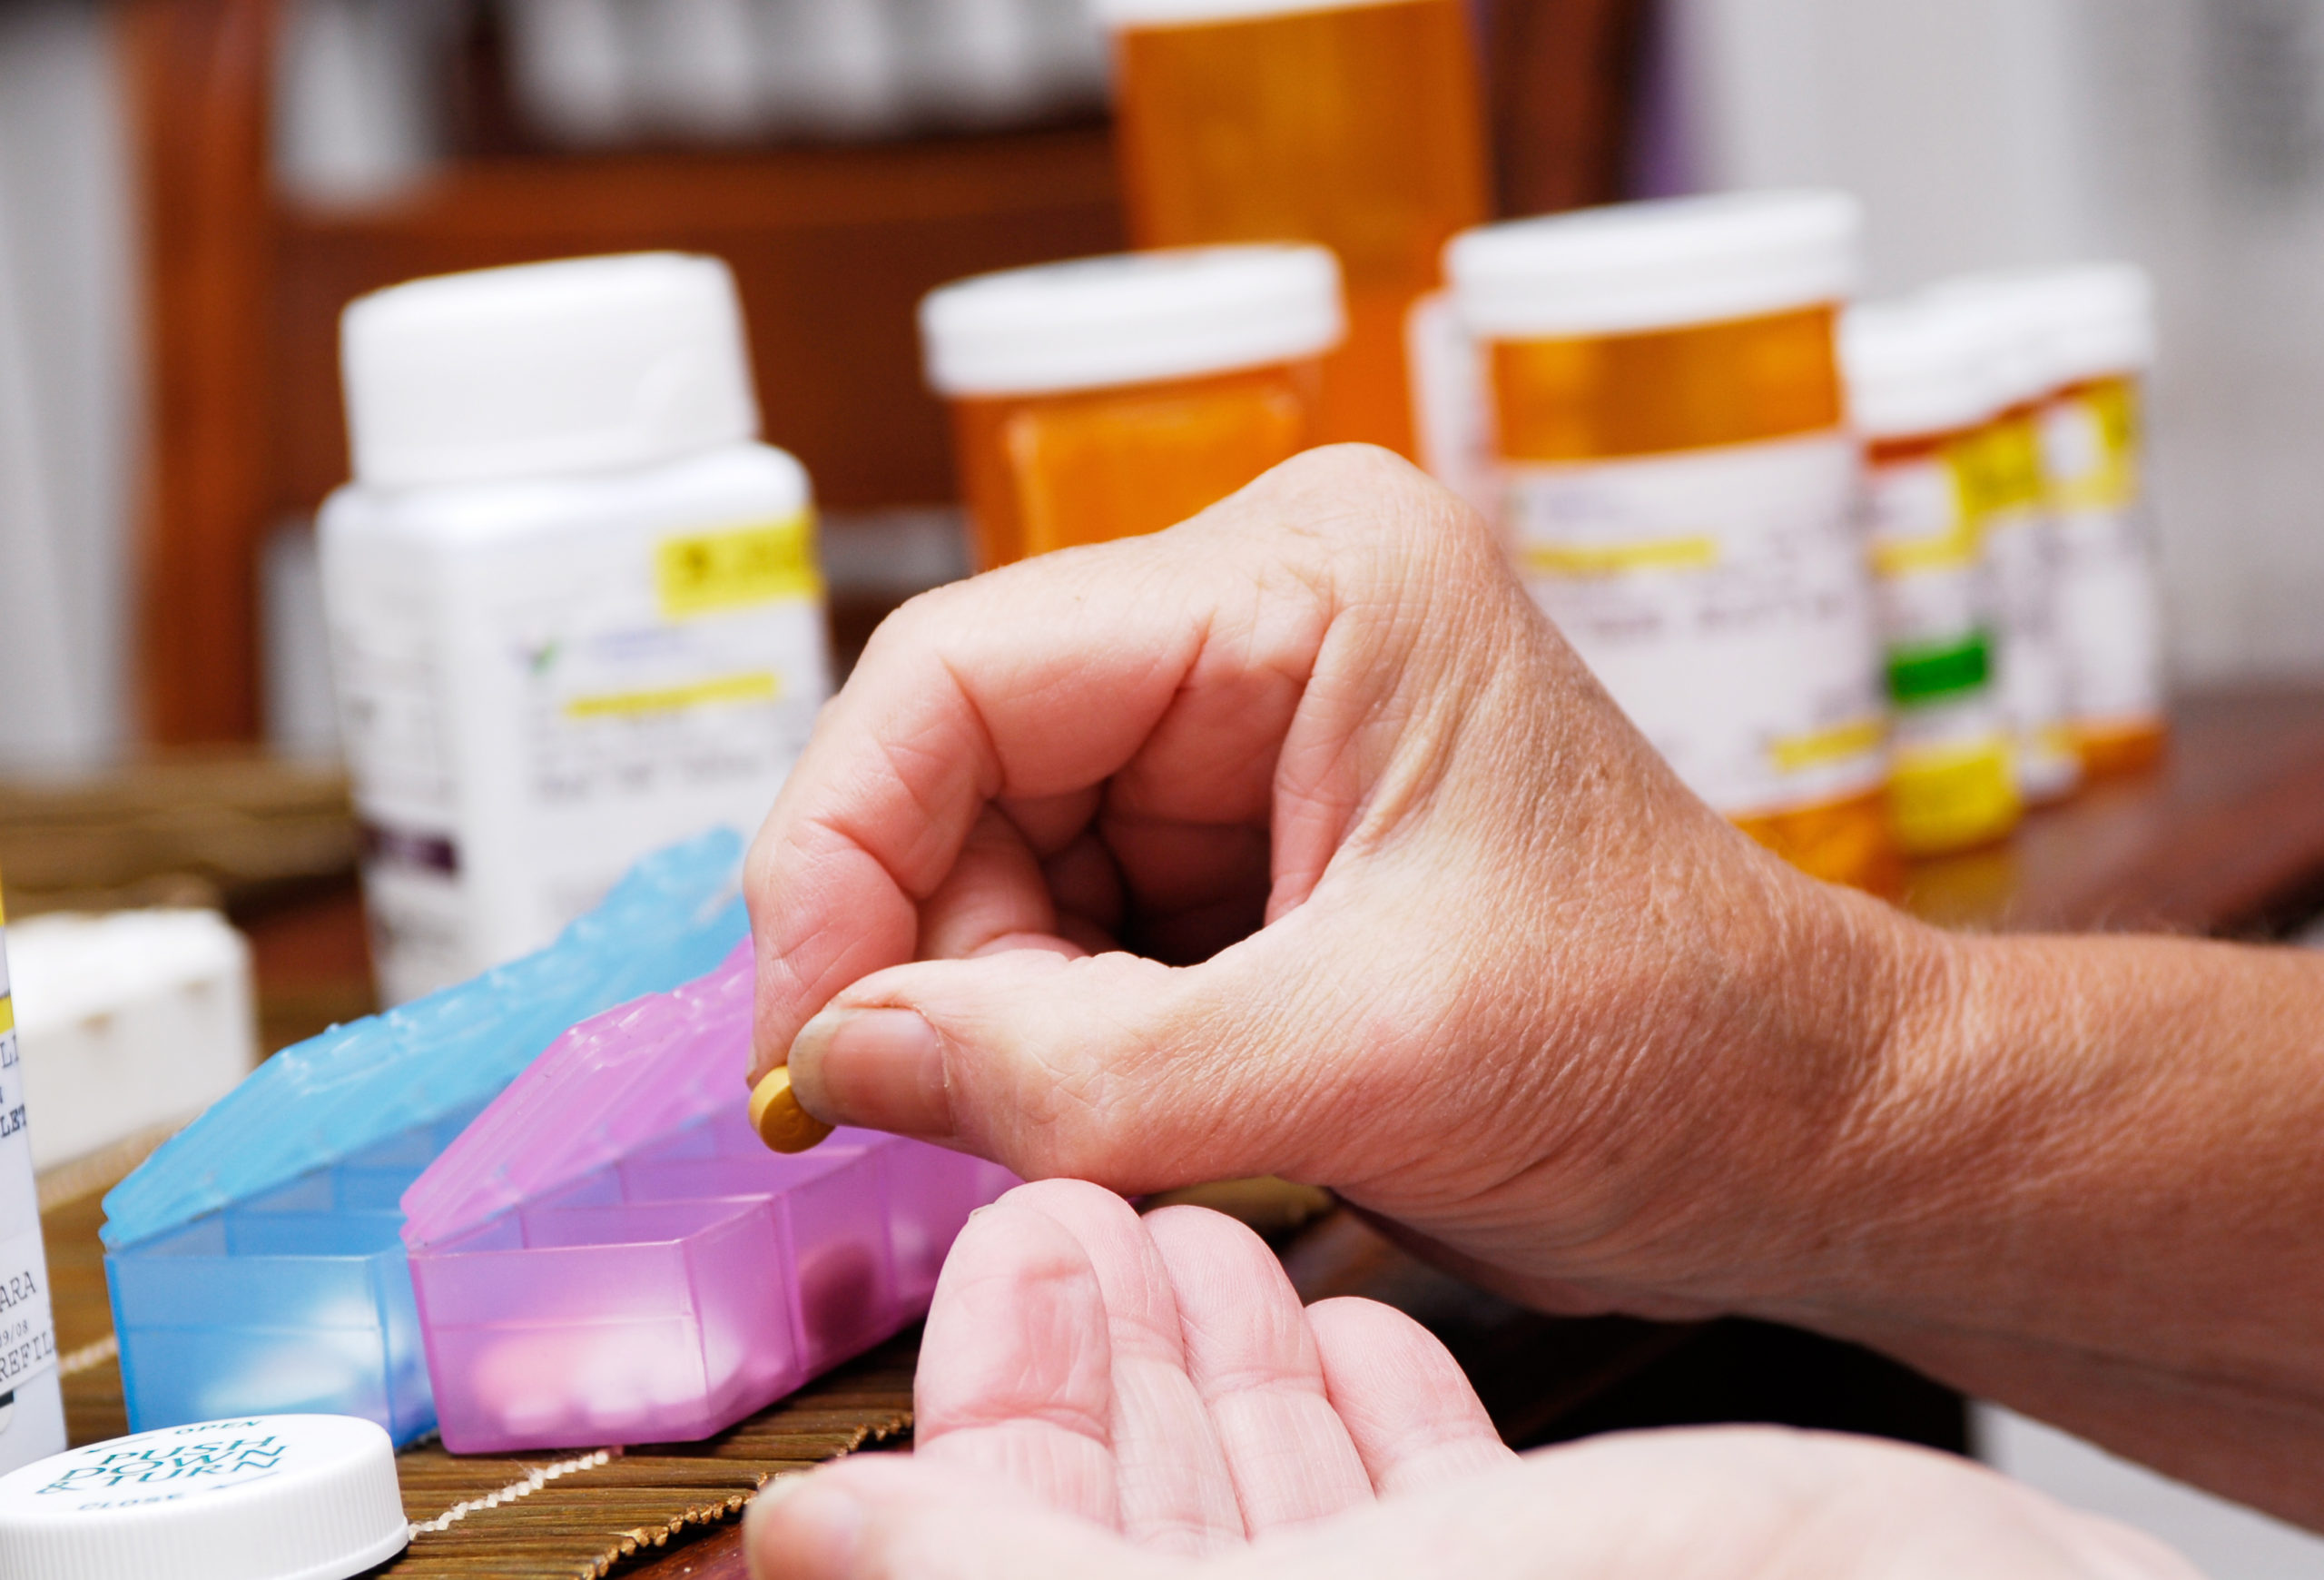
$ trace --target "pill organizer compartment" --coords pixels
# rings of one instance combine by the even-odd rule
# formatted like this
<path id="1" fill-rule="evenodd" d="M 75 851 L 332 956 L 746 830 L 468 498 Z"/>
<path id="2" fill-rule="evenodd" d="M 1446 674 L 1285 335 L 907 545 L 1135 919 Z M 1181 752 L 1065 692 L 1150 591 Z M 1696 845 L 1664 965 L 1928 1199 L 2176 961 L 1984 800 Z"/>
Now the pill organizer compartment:
<path id="1" fill-rule="evenodd" d="M 106 1262 L 130 1422 L 135 1431 L 241 1415 L 318 1412 L 366 1416 L 407 1443 L 436 1425 L 401 1223 L 400 1196 L 495 1094 L 568 1024 L 619 998 L 686 979 L 723 956 L 746 928 L 734 889 L 742 841 L 723 831 L 653 856 L 549 949 L 462 985 L 284 1051 L 173 1140 L 106 1199 Z"/>
<path id="2" fill-rule="evenodd" d="M 406 1195 L 406 1235 L 445 1444 L 458 1453 L 699 1438 L 724 1428 L 893 1333 L 925 1311 L 944 1255 L 971 1210 L 1016 1183 L 1004 1170 L 960 1154 L 886 1135 L 842 1130 L 808 1154 L 779 1157 L 763 1148 L 746 1118 L 750 963 L 745 949 L 705 981 L 579 1025 L 537 1062 Z"/>
<path id="3" fill-rule="evenodd" d="M 404 1443 L 432 1428 L 435 1419 L 409 1270 L 399 1236 L 401 1191 L 473 1116 L 463 1112 L 391 1138 L 336 1167 L 316 1170 L 272 1191 L 201 1218 L 107 1259 L 125 1394 L 132 1422 L 176 1424 L 252 1414 L 336 1413 L 366 1416 Z"/>

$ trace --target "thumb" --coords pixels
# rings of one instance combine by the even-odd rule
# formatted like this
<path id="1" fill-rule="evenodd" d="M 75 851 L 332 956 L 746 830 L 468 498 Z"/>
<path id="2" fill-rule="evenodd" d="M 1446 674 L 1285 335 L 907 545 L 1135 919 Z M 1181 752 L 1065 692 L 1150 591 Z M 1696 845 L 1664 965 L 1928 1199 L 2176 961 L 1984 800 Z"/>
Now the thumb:
<path id="1" fill-rule="evenodd" d="M 1092 1574 L 1147 1580 L 1179 1571 L 1184 1564 L 1142 1553 L 1105 1527 L 1047 1508 L 1004 1483 L 901 1457 L 876 1454 L 771 1482 L 751 1505 L 745 1519 L 744 1546 L 753 1580 L 1075 1580 Z"/>
<path id="2" fill-rule="evenodd" d="M 1330 1131 L 1316 1113 L 1325 1096 L 1315 1053 L 1330 1042 L 1322 1013 L 1296 1003 L 1298 971 L 1270 971 L 1299 928 L 1295 915 L 1196 967 L 1173 967 L 1123 953 L 1073 959 L 1035 950 L 895 966 L 854 983 L 802 1030 L 788 1055 L 794 1093 L 816 1118 L 933 1140 L 994 1160 L 1026 1179 L 1063 1176 L 1089 1180 L 1125 1193 L 1322 1166 L 1301 1144 Z"/>

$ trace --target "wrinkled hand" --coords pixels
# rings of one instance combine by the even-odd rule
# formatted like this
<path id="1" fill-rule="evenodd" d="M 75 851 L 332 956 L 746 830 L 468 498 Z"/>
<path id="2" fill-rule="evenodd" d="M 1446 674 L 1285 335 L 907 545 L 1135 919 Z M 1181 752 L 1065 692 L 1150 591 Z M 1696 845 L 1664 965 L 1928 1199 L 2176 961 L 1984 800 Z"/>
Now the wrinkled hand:
<path id="1" fill-rule="evenodd" d="M 1671 1313 L 1735 1308 L 1799 1282 L 1800 1229 L 1857 1188 L 1852 1170 L 1888 1087 L 1885 1054 L 1902 986 L 1933 946 L 1880 905 L 1808 881 L 1758 850 L 1682 788 L 1524 596 L 1489 530 L 1450 495 L 1382 452 L 1345 448 L 1303 456 L 1194 521 L 1156 537 L 1049 556 L 921 597 L 885 623 L 820 726 L 753 847 L 747 880 L 759 958 L 755 1076 L 788 1057 L 798 1098 L 819 1118 L 918 1135 L 995 1158 L 1024 1177 L 1078 1176 L 1130 1193 L 1270 1172 L 1333 1188 L 1445 1262 L 1544 1307 Z"/>
<path id="2" fill-rule="evenodd" d="M 1142 1221 L 1117 1197 L 1091 1186 L 1059 1181 L 1024 1187 L 971 1220 L 945 1268 L 922 1344 L 913 1457 L 870 1456 L 775 1486 L 752 1510 L 747 1538 L 753 1575 L 786 1580 L 1167 1575 L 1292 1580 L 1433 1574 L 1652 1580 L 2184 1580 L 2193 1573 L 2141 1536 L 2063 1509 L 1969 1465 L 1917 1450 L 1800 1434 L 1748 1430 L 1640 1435 L 1520 1458 L 1501 1445 L 1474 1395 L 1440 1344 L 1398 1312 L 1363 1299 L 1327 1300 L 1304 1311 L 1267 1248 L 1233 1220 L 1193 1208 L 1168 1209 Z"/>

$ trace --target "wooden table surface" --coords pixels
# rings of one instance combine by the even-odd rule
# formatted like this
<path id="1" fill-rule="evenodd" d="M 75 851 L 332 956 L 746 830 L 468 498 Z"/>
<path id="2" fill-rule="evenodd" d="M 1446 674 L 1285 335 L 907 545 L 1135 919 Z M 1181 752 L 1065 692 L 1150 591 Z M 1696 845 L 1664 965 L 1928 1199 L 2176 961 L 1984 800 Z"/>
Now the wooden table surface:
<path id="1" fill-rule="evenodd" d="M 2147 931 L 2227 936 L 2268 936 L 2324 911 L 2324 689 L 2284 687 L 2211 692 L 2191 696 L 2176 710 L 2172 750 L 2160 767 L 2134 778 L 2096 785 L 2064 807 L 2035 814 L 2006 846 L 1917 865 L 1905 902 L 1916 914 L 1945 925 L 2012 931 Z"/>
<path id="2" fill-rule="evenodd" d="M 2324 910 L 2324 687 L 2213 692 L 2189 696 L 2176 711 L 2173 750 L 2162 765 L 2136 778 L 2094 786 L 2067 806 L 2035 815 L 2007 846 L 1916 866 L 1902 902 L 1916 914 L 1945 925 L 1996 930 L 2137 930 L 2269 937 Z M 1354 1293 L 1385 1300 L 1418 1317 L 1448 1342 L 1512 1442 L 1538 1442 L 1589 1419 L 1596 1402 L 1682 1358 L 1707 1330 L 1615 1318 L 1551 1319 L 1505 1303 L 1414 1261 L 1348 1214 L 1331 1210 L 1303 1229 L 1275 1237 L 1294 1281 L 1306 1299 Z M 310 1011 L 350 1012 L 363 991 L 360 917 L 350 885 L 236 916 L 252 937 L 262 999 Z M 624 1563 L 621 1574 L 710 1580 L 743 1575 L 738 1527 L 731 1524 Z M 887 1365 L 908 1364 L 908 1347 Z"/>

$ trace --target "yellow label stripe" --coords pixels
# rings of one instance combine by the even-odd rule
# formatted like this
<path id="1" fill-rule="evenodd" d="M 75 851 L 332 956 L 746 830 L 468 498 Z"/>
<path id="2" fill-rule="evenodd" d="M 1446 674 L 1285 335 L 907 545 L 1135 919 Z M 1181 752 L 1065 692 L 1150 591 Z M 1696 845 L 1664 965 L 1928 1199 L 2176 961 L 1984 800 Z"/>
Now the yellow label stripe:
<path id="1" fill-rule="evenodd" d="M 803 511 L 783 520 L 671 537 L 661 541 L 655 550 L 655 578 L 664 617 L 677 620 L 771 602 L 817 598 L 823 590 L 815 548 L 812 514 Z"/>
<path id="2" fill-rule="evenodd" d="M 15 1022 L 13 1007 L 13 994 L 6 996 L 0 996 L 0 1036 L 15 1030 Z"/>
<path id="3" fill-rule="evenodd" d="M 1978 561 L 1981 547 L 1979 532 L 1974 520 L 1964 520 L 1947 532 L 1928 537 L 1874 544 L 1870 552 L 1874 571 L 1881 579 L 1895 579 L 1906 576 L 1973 566 Z"/>
<path id="4" fill-rule="evenodd" d="M 1791 774 L 1878 751 L 1886 737 L 1886 723 L 1876 717 L 1854 721 L 1807 735 L 1777 740 L 1768 747 L 1771 757 L 1781 771 Z"/>
<path id="5" fill-rule="evenodd" d="M 631 716 L 676 712 L 699 706 L 773 701 L 782 694 L 778 676 L 767 671 L 717 678 L 682 686 L 574 698 L 566 705 L 566 715 L 576 720 Z"/>
<path id="6" fill-rule="evenodd" d="M 1640 570 L 1701 569 L 1717 564 L 1719 557 L 1717 540 L 1708 535 L 1620 544 L 1594 545 L 1537 544 L 1521 547 L 1519 557 L 1522 569 L 1542 575 L 1574 577 L 1608 576 Z"/>

